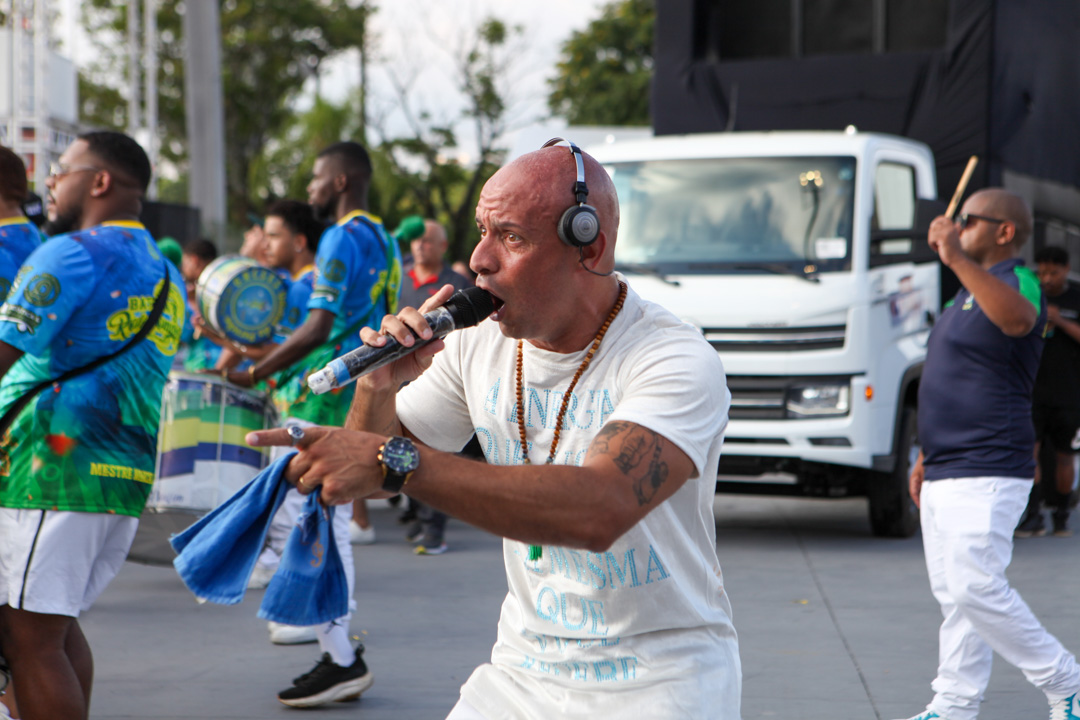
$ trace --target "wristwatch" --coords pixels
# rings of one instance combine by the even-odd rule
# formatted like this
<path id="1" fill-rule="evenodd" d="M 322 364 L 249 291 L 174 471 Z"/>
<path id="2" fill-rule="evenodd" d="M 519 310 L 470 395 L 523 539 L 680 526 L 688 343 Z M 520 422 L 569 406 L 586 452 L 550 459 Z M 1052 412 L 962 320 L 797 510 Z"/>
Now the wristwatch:
<path id="1" fill-rule="evenodd" d="M 419 452 L 412 441 L 404 437 L 392 436 L 379 447 L 377 458 L 383 469 L 384 477 L 382 489 L 388 492 L 398 493 L 408 480 L 412 473 L 418 468 L 420 460 Z"/>

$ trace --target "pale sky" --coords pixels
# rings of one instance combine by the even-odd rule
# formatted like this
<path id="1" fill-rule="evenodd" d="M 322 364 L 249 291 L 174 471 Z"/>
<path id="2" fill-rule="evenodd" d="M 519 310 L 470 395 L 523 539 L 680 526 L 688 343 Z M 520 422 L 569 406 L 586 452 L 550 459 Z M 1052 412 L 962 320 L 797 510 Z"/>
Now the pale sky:
<path id="1" fill-rule="evenodd" d="M 426 110 L 435 118 L 452 118 L 458 110 L 453 69 L 454 52 L 459 49 L 463 35 L 491 13 L 511 25 L 521 25 L 527 30 L 513 45 L 514 68 L 506 92 L 513 126 L 521 127 L 546 114 L 547 78 L 552 77 L 560 46 L 573 30 L 580 29 L 596 17 L 607 0 L 528 0 L 513 2 L 494 0 L 381 0 L 372 24 L 378 38 L 377 59 L 369 71 L 369 105 L 373 112 L 382 112 L 392 135 L 402 122 L 396 111 L 386 66 L 393 67 L 400 77 L 414 77 L 412 96 L 419 110 Z M 55 30 L 62 52 L 81 66 L 93 58 L 92 48 L 78 26 L 79 0 L 59 0 L 54 6 L 60 15 Z M 320 91 L 330 99 L 340 99 L 359 85 L 358 53 L 350 52 L 328 64 L 320 80 Z M 460 132 L 463 147 L 469 144 Z"/>

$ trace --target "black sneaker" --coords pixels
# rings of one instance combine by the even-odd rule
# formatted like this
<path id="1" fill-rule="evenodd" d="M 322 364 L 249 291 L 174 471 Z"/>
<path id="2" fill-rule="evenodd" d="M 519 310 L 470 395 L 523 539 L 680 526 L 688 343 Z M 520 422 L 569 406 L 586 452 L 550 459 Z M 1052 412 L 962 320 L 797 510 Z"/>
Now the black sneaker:
<path id="1" fill-rule="evenodd" d="M 1053 535 L 1056 537 L 1069 537 L 1072 535 L 1072 531 L 1068 529 L 1067 525 L 1069 514 L 1068 512 L 1055 512 L 1052 514 L 1053 526 Z"/>
<path id="2" fill-rule="evenodd" d="M 418 519 L 412 523 L 406 533 L 407 542 L 414 543 L 420 542 L 425 533 L 422 521 Z"/>
<path id="3" fill-rule="evenodd" d="M 419 543 L 414 549 L 414 553 L 418 555 L 440 555 L 446 552 L 448 547 L 442 536 L 431 532 L 426 532 L 420 539 Z"/>
<path id="4" fill-rule="evenodd" d="M 399 525 L 408 525 L 419 519 L 416 511 L 410 508 L 407 508 L 398 514 L 397 521 Z"/>
<path id="5" fill-rule="evenodd" d="M 1014 531 L 1014 537 L 1020 538 L 1037 537 L 1043 537 L 1046 533 L 1046 527 L 1042 512 L 1030 514 Z"/>
<path id="6" fill-rule="evenodd" d="M 293 687 L 280 692 L 277 697 L 282 703 L 292 707 L 313 707 L 336 701 L 340 702 L 356 699 L 373 684 L 373 676 L 367 667 L 362 657 L 364 646 L 359 644 L 355 652 L 355 661 L 351 666 L 343 667 L 334 663 L 328 653 L 323 653 L 322 658 L 311 671 L 293 680 Z"/>

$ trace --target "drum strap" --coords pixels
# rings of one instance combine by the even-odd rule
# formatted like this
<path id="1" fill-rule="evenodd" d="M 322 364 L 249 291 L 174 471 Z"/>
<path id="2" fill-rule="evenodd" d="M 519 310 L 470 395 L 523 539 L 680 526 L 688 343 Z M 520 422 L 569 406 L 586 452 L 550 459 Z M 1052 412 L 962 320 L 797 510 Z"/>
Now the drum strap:
<path id="1" fill-rule="evenodd" d="M 382 247 L 387 263 L 387 274 L 383 290 L 383 294 L 386 305 L 386 313 L 391 314 L 395 313 L 397 309 L 397 304 L 392 297 L 390 292 L 391 282 L 391 277 L 393 270 L 395 256 L 391 242 L 388 238 L 384 238 L 384 232 L 368 219 L 362 216 L 358 218 L 372 232 L 379 241 Z M 372 313 L 376 310 L 373 308 Z"/>
<path id="2" fill-rule="evenodd" d="M 18 398 L 0 418 L 0 436 L 7 432 L 9 426 L 27 405 L 43 390 L 54 385 L 58 385 L 73 378 L 89 372 L 128 351 L 145 338 L 158 322 L 164 310 L 172 284 L 167 260 L 163 259 L 165 269 L 163 285 L 155 300 L 151 313 L 140 329 L 124 346 L 112 353 L 98 358 L 85 365 L 68 370 L 55 379 L 43 381 Z"/>

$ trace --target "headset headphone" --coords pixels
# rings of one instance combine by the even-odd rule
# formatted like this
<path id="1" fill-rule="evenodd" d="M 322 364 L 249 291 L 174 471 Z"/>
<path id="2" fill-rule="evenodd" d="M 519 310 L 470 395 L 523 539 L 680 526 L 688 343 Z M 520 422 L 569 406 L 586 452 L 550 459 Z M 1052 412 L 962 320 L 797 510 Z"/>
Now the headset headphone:
<path id="1" fill-rule="evenodd" d="M 546 142 L 541 149 L 564 143 L 572 154 L 576 165 L 577 177 L 572 189 L 577 204 L 569 207 L 562 215 L 558 222 L 557 231 L 559 238 L 570 247 L 584 248 L 592 244 L 598 237 L 600 228 L 599 221 L 595 208 L 586 204 L 588 190 L 585 180 L 585 171 L 582 153 L 578 145 L 557 136 Z"/>

